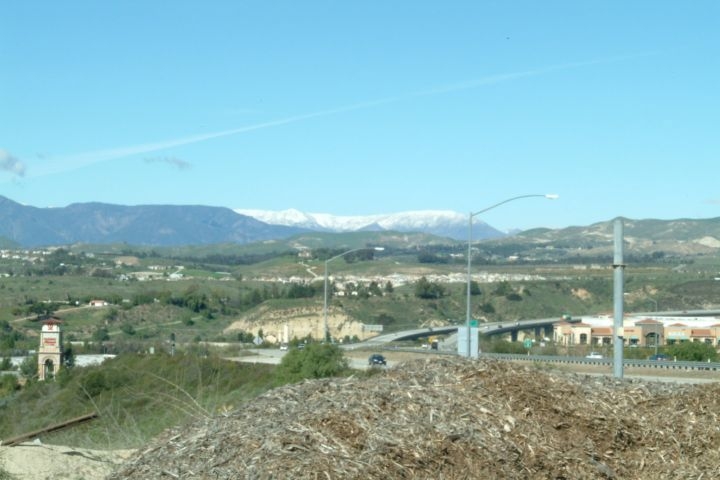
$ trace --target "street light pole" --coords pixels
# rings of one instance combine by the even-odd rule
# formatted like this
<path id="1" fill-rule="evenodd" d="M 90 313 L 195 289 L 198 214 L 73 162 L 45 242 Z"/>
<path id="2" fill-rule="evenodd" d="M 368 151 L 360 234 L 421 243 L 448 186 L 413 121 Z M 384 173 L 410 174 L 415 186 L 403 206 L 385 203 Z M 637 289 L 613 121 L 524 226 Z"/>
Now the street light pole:
<path id="1" fill-rule="evenodd" d="M 383 251 L 385 247 L 375 247 L 371 248 L 355 248 L 341 253 L 330 258 L 325 261 L 324 278 L 324 295 L 323 310 L 324 332 L 324 341 L 329 341 L 330 339 L 327 313 L 328 315 L 328 265 L 331 261 L 357 251 L 368 250 Z"/>
<path id="2" fill-rule="evenodd" d="M 472 230 L 473 218 L 478 215 L 486 212 L 509 202 L 525 198 L 538 197 L 543 197 L 549 199 L 556 199 L 560 197 L 555 194 L 529 194 L 512 197 L 478 211 L 469 213 L 468 232 L 467 274 L 466 313 L 467 347 L 467 356 L 472 357 L 471 346 L 471 294 L 471 269 L 472 247 Z"/>

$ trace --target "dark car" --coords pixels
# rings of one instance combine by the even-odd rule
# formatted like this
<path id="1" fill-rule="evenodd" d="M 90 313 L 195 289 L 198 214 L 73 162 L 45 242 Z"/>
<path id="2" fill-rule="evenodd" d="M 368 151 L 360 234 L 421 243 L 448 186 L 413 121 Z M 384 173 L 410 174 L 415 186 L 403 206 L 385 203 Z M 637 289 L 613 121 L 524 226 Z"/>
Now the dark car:
<path id="1" fill-rule="evenodd" d="M 670 361 L 671 357 L 669 355 L 665 354 L 656 354 L 649 357 L 649 360 L 654 361 Z"/>
<path id="2" fill-rule="evenodd" d="M 386 365 L 386 360 L 384 356 L 380 354 L 374 354 L 369 357 L 368 363 L 370 366 L 379 365 Z"/>

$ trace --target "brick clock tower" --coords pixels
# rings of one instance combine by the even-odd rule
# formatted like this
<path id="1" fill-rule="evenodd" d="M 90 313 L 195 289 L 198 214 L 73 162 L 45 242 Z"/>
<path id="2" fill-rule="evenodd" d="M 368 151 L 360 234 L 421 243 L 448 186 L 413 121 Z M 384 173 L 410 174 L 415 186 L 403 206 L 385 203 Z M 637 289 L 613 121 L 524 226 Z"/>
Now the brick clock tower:
<path id="1" fill-rule="evenodd" d="M 60 369 L 62 362 L 62 345 L 61 322 L 58 318 L 51 318 L 43 322 L 40 337 L 40 344 L 38 354 L 38 370 L 39 380 L 53 380 Z"/>

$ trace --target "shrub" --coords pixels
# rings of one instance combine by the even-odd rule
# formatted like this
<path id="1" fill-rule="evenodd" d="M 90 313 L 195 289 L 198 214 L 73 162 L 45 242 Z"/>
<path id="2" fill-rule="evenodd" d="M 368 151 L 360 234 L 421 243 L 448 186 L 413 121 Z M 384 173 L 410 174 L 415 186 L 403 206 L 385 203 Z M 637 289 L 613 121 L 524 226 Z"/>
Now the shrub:
<path id="1" fill-rule="evenodd" d="M 527 353 L 527 349 L 524 346 L 522 342 L 510 342 L 502 340 L 492 340 L 492 341 L 480 347 L 484 347 L 484 351 L 494 353 L 519 354 L 523 354 Z"/>
<path id="2" fill-rule="evenodd" d="M 510 301 L 520 301 L 523 299 L 522 298 L 518 293 L 512 292 L 505 296 L 506 299 Z"/>
<path id="3" fill-rule="evenodd" d="M 19 389 L 20 386 L 15 375 L 5 374 L 0 376 L 0 397 L 7 395 Z"/>
<path id="4" fill-rule="evenodd" d="M 277 378 L 280 383 L 291 383 L 306 379 L 330 377 L 339 375 L 348 368 L 348 363 L 339 347 L 332 344 L 323 344 L 311 343 L 306 348 L 290 350 L 283 358 L 277 369 Z"/>
<path id="5" fill-rule="evenodd" d="M 712 345 L 698 342 L 683 342 L 671 346 L 666 349 L 667 353 L 681 361 L 717 361 L 718 357 L 718 354 Z"/>
<path id="6" fill-rule="evenodd" d="M 38 355 L 30 355 L 24 360 L 20 366 L 20 371 L 23 376 L 29 379 L 36 377 L 38 373 Z"/>
<path id="7" fill-rule="evenodd" d="M 0 371 L 7 371 L 14 370 L 11 360 L 9 357 L 4 357 L 0 362 Z"/>

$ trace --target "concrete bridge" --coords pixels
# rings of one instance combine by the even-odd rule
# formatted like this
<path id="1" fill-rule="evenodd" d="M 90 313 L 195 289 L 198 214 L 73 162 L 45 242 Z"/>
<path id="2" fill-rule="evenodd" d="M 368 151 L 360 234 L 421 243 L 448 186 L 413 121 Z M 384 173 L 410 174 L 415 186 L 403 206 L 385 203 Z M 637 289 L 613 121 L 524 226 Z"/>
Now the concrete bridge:
<path id="1" fill-rule="evenodd" d="M 478 328 L 480 333 L 490 336 L 510 334 L 513 341 L 517 340 L 517 336 L 518 332 L 525 330 L 533 329 L 537 337 L 552 336 L 552 325 L 560 320 L 555 317 L 545 319 L 525 320 L 510 322 L 493 322 L 480 324 Z M 445 335 L 456 336 L 459 328 L 465 328 L 466 324 L 448 326 L 419 328 L 384 334 L 377 336 L 361 342 L 362 345 L 380 345 L 397 341 L 401 341 L 414 340 L 431 336 L 441 336 Z M 446 340 L 445 344 L 453 342 Z"/>
<path id="2" fill-rule="evenodd" d="M 480 333 L 489 336 L 510 334 L 511 340 L 516 342 L 519 331 L 533 330 L 535 338 L 552 337 L 552 325 L 562 320 L 558 316 L 550 318 L 498 322 L 480 323 L 478 328 Z M 360 345 L 380 345 L 390 343 L 394 341 L 414 340 L 435 335 L 451 335 L 444 341 L 446 350 L 453 348 L 456 343 L 456 337 L 459 328 L 465 328 L 465 322 L 460 325 L 456 325 L 437 327 L 429 327 L 412 329 L 379 335 L 360 343 Z M 707 310 L 648 312 L 636 312 L 627 314 L 638 316 L 648 315 L 661 316 L 689 316 L 693 317 L 702 316 L 715 316 L 720 315 L 720 310 Z"/>

